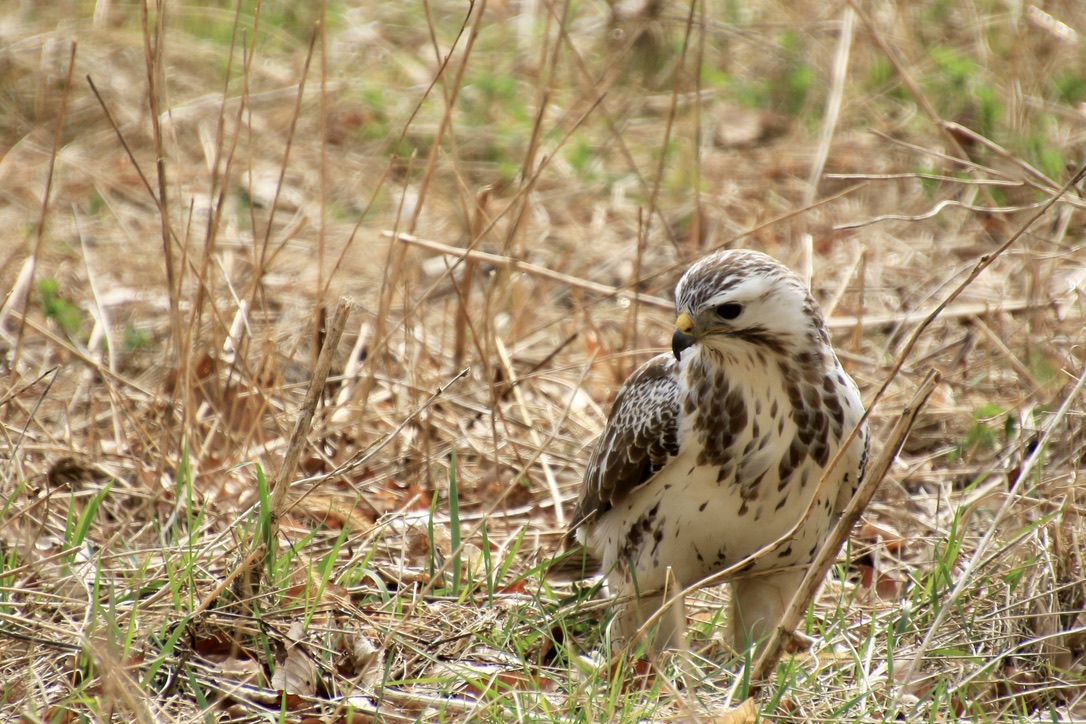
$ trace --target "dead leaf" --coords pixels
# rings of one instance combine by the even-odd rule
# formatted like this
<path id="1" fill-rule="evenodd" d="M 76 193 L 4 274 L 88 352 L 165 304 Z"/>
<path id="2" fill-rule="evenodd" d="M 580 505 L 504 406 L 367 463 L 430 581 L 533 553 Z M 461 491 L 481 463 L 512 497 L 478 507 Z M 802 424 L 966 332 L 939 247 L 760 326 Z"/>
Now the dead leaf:
<path id="1" fill-rule="evenodd" d="M 749 698 L 741 704 L 713 719 L 716 724 L 754 724 L 757 720 L 757 711 L 754 698 Z"/>
<path id="2" fill-rule="evenodd" d="M 384 674 L 384 651 L 379 645 L 377 641 L 360 630 L 349 630 L 342 633 L 336 643 L 336 648 L 340 655 L 337 661 L 337 671 L 346 678 L 355 679 L 362 675 L 360 683 L 363 687 L 377 685 Z"/>
<path id="3" fill-rule="evenodd" d="M 527 584 L 525 579 L 520 579 L 511 584 L 500 588 L 500 592 L 506 594 L 523 594 L 527 592 Z"/>
<path id="4" fill-rule="evenodd" d="M 464 692 L 479 699 L 489 690 L 494 690 L 498 692 L 515 691 L 529 691 L 550 692 L 557 689 L 557 682 L 543 676 L 533 677 L 519 671 L 499 671 L 485 685 L 481 686 L 482 682 L 477 683 L 472 681 L 468 681 Z"/>
<path id="5" fill-rule="evenodd" d="M 302 622 L 295 622 L 290 628 L 286 636 L 285 652 L 278 652 L 276 658 L 277 664 L 271 678 L 271 687 L 287 697 L 287 706 L 294 709 L 302 702 L 296 697 L 306 697 L 315 695 L 317 686 L 318 674 L 315 662 L 305 649 L 304 632 Z"/>
<path id="6" fill-rule="evenodd" d="M 333 529 L 347 528 L 351 530 L 365 530 L 373 525 L 377 517 L 377 511 L 366 501 L 358 497 L 310 495 L 300 501 L 294 508 L 294 513 L 302 517 L 307 517 L 326 527 Z"/>
<path id="7" fill-rule="evenodd" d="M 883 548 L 890 553 L 898 553 L 904 548 L 905 540 L 903 535 L 885 523 L 879 523 L 865 522 L 858 536 L 861 540 L 882 544 Z"/>

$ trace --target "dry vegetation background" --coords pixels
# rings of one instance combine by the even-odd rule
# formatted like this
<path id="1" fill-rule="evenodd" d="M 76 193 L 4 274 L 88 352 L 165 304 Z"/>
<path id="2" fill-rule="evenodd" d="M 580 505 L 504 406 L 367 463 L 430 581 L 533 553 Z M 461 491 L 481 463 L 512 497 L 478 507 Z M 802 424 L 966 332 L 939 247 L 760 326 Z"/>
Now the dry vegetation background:
<path id="1" fill-rule="evenodd" d="M 985 259 L 995 261 L 924 330 L 871 416 L 878 441 L 930 368 L 944 379 L 806 621 L 812 647 L 782 663 L 755 705 L 768 720 L 1058 720 L 1086 716 L 1086 589 L 1082 564 L 1086 241 L 1081 186 L 1072 187 L 1037 217 L 1083 163 L 1086 134 L 1086 6 L 1079 2 L 650 2 L 284 0 L 6 3 L 0 21 L 0 719 L 15 721 L 735 721 L 725 716 L 751 685 L 723 637 L 723 587 L 702 592 L 689 606 L 697 675 L 680 686 L 667 667 L 645 674 L 629 656 L 607 661 L 606 603 L 539 575 L 557 545 L 588 454 L 619 382 L 671 335 L 670 290 L 688 262 L 722 245 L 762 249 L 810 275 L 844 362 L 870 401 L 925 318 Z M 296 466 L 282 464 L 340 296 L 354 300 Z"/>

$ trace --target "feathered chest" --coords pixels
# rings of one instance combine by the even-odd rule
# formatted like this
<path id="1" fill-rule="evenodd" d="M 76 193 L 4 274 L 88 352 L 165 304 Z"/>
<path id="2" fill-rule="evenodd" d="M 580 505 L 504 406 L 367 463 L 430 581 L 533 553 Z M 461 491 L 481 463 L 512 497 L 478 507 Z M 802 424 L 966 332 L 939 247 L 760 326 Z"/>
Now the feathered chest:
<path id="1" fill-rule="evenodd" d="M 679 372 L 682 419 L 679 424 L 680 456 L 691 457 L 697 466 L 716 468 L 717 484 L 739 486 L 743 500 L 755 500 L 767 485 L 781 486 L 797 474 L 810 475 L 807 469 L 821 469 L 828 461 L 831 449 L 841 440 L 845 417 L 837 395 L 836 380 L 811 365 L 805 368 L 786 358 L 776 358 L 761 351 L 727 354 L 703 347 L 683 359 Z"/>

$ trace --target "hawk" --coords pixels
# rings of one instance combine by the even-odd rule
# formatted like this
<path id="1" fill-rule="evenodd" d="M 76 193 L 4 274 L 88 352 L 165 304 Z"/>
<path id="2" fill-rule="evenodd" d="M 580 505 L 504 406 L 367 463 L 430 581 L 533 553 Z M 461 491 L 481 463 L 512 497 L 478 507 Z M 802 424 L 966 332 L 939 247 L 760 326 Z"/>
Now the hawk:
<path id="1" fill-rule="evenodd" d="M 777 543 L 731 580 L 734 595 L 730 625 L 740 651 L 763 639 L 777 624 L 817 550 L 863 478 L 868 450 L 868 430 L 860 428 L 821 489 L 823 473 L 864 413 L 858 388 L 841 366 L 828 337 L 820 310 L 799 277 L 770 256 L 751 250 L 725 250 L 705 257 L 685 272 L 675 291 L 677 317 L 670 354 L 657 355 L 635 371 L 619 390 L 603 432 L 589 460 L 569 534 L 600 564 L 610 591 L 618 597 L 617 636 L 628 640 L 662 605 L 666 595 L 738 563 L 765 546 Z M 663 616 L 653 644 L 656 649 L 676 647 L 679 629 L 672 616 Z M 787 534 L 804 516 L 814 499 L 812 512 L 792 534 Z"/>

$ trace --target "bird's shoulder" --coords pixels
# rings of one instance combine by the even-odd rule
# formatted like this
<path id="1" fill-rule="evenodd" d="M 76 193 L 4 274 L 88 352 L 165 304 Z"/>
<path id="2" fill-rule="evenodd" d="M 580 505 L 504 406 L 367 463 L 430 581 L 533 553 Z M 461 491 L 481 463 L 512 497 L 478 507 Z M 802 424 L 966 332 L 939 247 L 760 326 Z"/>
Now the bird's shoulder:
<path id="1" fill-rule="evenodd" d="M 661 354 L 646 362 L 627 379 L 617 394 L 604 429 L 589 460 L 576 510 L 573 517 L 574 528 L 602 513 L 652 477 L 679 451 L 678 433 L 681 414 L 682 385 L 677 360 L 670 354 Z"/>

